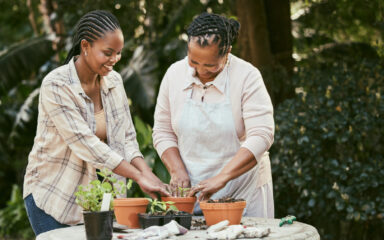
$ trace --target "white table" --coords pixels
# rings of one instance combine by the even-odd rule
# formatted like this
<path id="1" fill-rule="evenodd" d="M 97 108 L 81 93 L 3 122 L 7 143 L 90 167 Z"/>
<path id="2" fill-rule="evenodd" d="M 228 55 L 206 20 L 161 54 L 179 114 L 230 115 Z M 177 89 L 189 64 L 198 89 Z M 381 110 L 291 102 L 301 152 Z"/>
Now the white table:
<path id="1" fill-rule="evenodd" d="M 279 228 L 280 219 L 268 219 L 249 217 L 242 217 L 242 225 L 266 227 L 270 228 L 271 232 L 268 237 L 262 238 L 264 240 L 319 240 L 320 237 L 317 231 L 313 226 L 299 222 L 295 221 L 292 225 L 286 224 Z M 84 225 L 70 227 L 58 229 L 43 233 L 38 236 L 36 240 L 86 240 Z M 207 239 L 206 230 L 190 230 L 187 234 L 180 236 L 176 236 L 171 239 Z M 113 233 L 113 239 L 117 240 L 117 236 L 122 233 Z M 133 229 L 128 231 L 138 231 Z"/>

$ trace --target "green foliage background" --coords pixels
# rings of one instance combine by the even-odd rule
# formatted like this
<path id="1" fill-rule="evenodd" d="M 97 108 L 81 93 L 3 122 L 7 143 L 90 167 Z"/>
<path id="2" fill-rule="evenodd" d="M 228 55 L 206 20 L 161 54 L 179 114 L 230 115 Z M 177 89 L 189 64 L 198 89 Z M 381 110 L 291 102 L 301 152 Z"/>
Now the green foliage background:
<path id="1" fill-rule="evenodd" d="M 370 1 L 366 0 L 292 0 L 291 4 L 294 57 L 296 61 L 292 80 L 278 73 L 265 73 L 264 78 L 273 79 L 272 83 L 281 85 L 292 84 L 296 87 L 296 97 L 286 100 L 275 108 L 276 135 L 275 142 L 270 151 L 273 171 L 276 217 L 280 218 L 290 214 L 296 215 L 298 220 L 316 226 L 323 239 L 382 239 L 384 226 L 383 164 L 384 148 L 383 103 L 384 79 L 384 2 L 379 0 Z M 131 109 L 137 132 L 137 138 L 146 160 L 156 174 L 165 182 L 169 182 L 169 175 L 153 147 L 151 138 L 154 106 L 158 88 L 165 71 L 172 63 L 186 56 L 185 28 L 194 16 L 205 10 L 236 17 L 235 0 L 216 1 L 182 0 L 117 0 L 111 1 L 93 0 L 57 0 L 58 7 L 52 21 L 61 20 L 65 29 L 64 44 L 54 51 L 52 47 L 52 39 L 47 37 L 42 18 L 39 14 L 39 1 L 31 1 L 32 5 L 28 9 L 26 0 L 0 1 L 0 127 L 0 232 L 0 238 L 30 238 L 32 233 L 27 220 L 21 195 L 21 188 L 28 156 L 36 130 L 38 90 L 43 77 L 50 71 L 62 63 L 69 47 L 73 26 L 84 13 L 94 9 L 106 9 L 114 13 L 120 21 L 125 37 L 123 57 L 116 68 L 122 75 L 127 94 L 132 101 Z M 35 14 L 37 32 L 33 31 L 27 18 L 32 8 Z M 128 196 L 144 195 L 135 183 Z"/>

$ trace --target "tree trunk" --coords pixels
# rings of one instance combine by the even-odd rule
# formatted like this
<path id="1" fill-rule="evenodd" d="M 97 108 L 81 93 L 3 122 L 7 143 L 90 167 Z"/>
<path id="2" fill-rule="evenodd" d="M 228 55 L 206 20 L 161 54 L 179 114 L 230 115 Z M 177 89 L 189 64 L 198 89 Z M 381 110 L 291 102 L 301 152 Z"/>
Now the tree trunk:
<path id="1" fill-rule="evenodd" d="M 266 12 L 267 19 L 269 32 L 269 36 L 271 49 L 270 49 L 274 57 L 275 63 L 282 65 L 291 76 L 294 64 L 292 56 L 292 47 L 293 43 L 292 41 L 290 11 L 290 7 L 289 0 L 265 0 Z"/>
<path id="2" fill-rule="evenodd" d="M 245 60 L 250 62 L 257 67 L 269 66 L 273 64 L 273 57 L 271 52 L 269 36 L 268 31 L 267 20 L 265 12 L 264 0 L 236 0 L 237 15 L 241 24 L 241 28 L 238 42 L 240 49 L 240 56 Z"/>
<path id="3" fill-rule="evenodd" d="M 236 0 L 236 7 L 237 15 L 241 24 L 241 28 L 239 36 L 238 47 L 240 51 L 240 57 L 247 61 L 251 62 L 255 66 L 260 69 L 263 75 L 266 86 L 274 104 L 276 106 L 287 98 L 294 96 L 294 89 L 290 77 L 293 71 L 292 44 L 290 9 L 289 0 Z"/>

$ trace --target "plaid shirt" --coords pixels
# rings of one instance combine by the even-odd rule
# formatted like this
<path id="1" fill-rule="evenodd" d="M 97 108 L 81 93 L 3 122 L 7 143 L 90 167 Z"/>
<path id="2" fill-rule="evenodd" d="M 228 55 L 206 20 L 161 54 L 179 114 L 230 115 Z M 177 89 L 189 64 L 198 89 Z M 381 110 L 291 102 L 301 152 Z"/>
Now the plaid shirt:
<path id="1" fill-rule="evenodd" d="M 103 142 L 95 135 L 96 127 L 93 104 L 82 88 L 72 59 L 69 63 L 58 68 L 49 73 L 43 80 L 40 92 L 38 110 L 39 108 L 37 131 L 32 150 L 29 155 L 29 160 L 25 176 L 23 198 L 32 193 L 37 206 L 63 224 L 76 224 L 82 221 L 82 210 L 75 202 L 75 193 L 79 184 L 87 184 L 92 180 L 96 179 L 96 168 L 105 168 L 113 169 L 119 165 L 122 160 L 130 161 L 135 157 L 142 156 L 137 143 L 135 130 L 132 121 L 128 102 L 121 77 L 117 72 L 113 71 L 101 79 L 101 97 L 106 117 L 107 137 L 107 144 Z"/>

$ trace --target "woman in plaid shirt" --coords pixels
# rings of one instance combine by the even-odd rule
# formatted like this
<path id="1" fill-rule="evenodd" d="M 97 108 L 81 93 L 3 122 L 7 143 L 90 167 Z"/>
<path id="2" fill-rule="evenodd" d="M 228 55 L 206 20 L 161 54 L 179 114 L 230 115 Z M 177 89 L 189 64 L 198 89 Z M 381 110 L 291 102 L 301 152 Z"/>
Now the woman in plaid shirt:
<path id="1" fill-rule="evenodd" d="M 113 71 L 113 67 L 120 59 L 124 41 L 118 20 L 109 12 L 97 10 L 87 13 L 78 22 L 73 40 L 73 46 L 66 60 L 66 64 L 50 72 L 44 79 L 40 90 L 38 124 L 34 145 L 30 154 L 24 182 L 24 198 L 29 220 L 36 235 L 54 229 L 76 224 L 82 221 L 82 210 L 75 202 L 75 193 L 78 185 L 86 184 L 97 178 L 96 169 L 107 168 L 112 170 L 121 179 L 130 178 L 137 182 L 143 191 L 154 197 L 156 192 L 165 195 L 169 195 L 164 184 L 155 176 L 145 162 L 139 150 L 134 127 L 132 121 L 128 102 L 121 77 L 117 72 Z"/>

